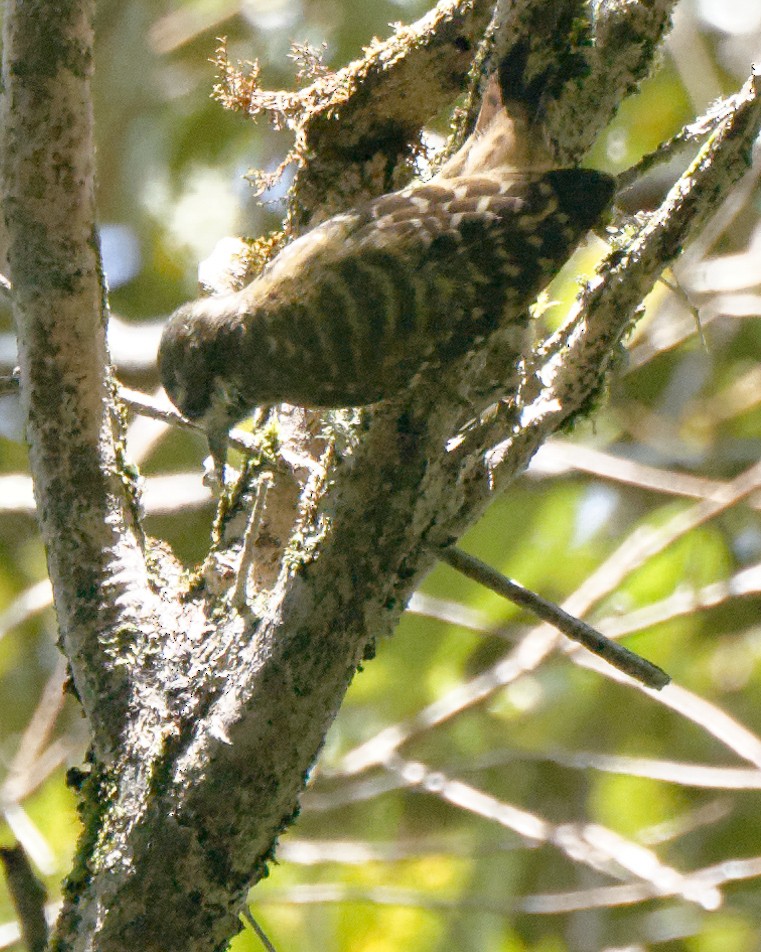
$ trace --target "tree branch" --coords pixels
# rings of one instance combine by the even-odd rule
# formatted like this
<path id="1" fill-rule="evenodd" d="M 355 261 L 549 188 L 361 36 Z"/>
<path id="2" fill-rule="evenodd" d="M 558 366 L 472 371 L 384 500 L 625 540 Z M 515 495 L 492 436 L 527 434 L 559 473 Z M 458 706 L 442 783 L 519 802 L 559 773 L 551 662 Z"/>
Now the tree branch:
<path id="1" fill-rule="evenodd" d="M 74 684 L 89 720 L 99 756 L 111 758 L 124 728 L 131 688 L 125 657 L 138 630 L 147 637 L 153 625 L 151 596 L 127 486 L 119 469 L 118 426 L 111 412 L 112 403 L 105 335 L 105 304 L 94 223 L 93 156 L 93 125 L 90 93 L 93 3 L 89 0 L 72 0 L 59 6 L 53 18 L 46 2 L 7 3 L 4 16 L 2 181 L 5 219 L 10 241 L 9 259 L 19 351 L 21 394 L 41 529 L 45 542 L 63 646 L 71 666 Z"/>
<path id="2" fill-rule="evenodd" d="M 657 276 L 657 263 L 675 255 L 738 175 L 742 156 L 758 125 L 755 87 L 691 173 L 694 184 L 632 248 L 618 253 L 578 304 L 591 315 L 574 317 L 565 331 L 533 356 L 525 352 L 525 326 L 514 326 L 435 381 L 422 379 L 403 397 L 362 414 L 334 413 L 328 422 L 295 413 L 281 424 L 281 442 L 292 439 L 315 460 L 302 478 L 280 468 L 246 535 L 247 517 L 256 495 L 256 472 L 247 473 L 223 506 L 213 552 L 196 578 L 187 581 L 168 558 L 149 550 L 161 595 L 152 595 L 131 499 L 119 471 L 118 428 L 108 410 L 110 395 L 97 257 L 93 248 L 89 76 L 91 3 L 69 0 L 53 23 L 45 4 L 10 1 L 6 13 L 3 168 L 21 371 L 37 491 L 65 648 L 96 739 L 96 757 L 82 792 L 86 826 L 58 930 L 58 946 L 73 950 L 208 950 L 220 948 L 237 929 L 248 887 L 264 875 L 280 833 L 298 812 L 298 796 L 351 679 L 378 639 L 391 631 L 415 586 L 438 557 L 525 465 L 545 436 L 591 403 L 634 310 Z M 428 87 L 441 89 L 434 108 L 452 98 L 451 57 L 458 53 L 458 91 L 473 51 L 462 48 L 462 23 L 487 25 L 488 6 L 449 2 L 353 66 L 355 81 L 338 103 L 323 104 L 300 129 L 314 156 L 301 170 L 295 200 L 295 231 L 324 205 L 328 213 L 363 194 L 388 188 L 430 111 Z M 541 104 L 556 152 L 566 162 L 578 161 L 624 96 L 647 70 L 674 3 L 600 2 L 596 8 L 597 45 L 588 49 L 582 73 L 561 77 Z M 530 45 L 537 0 L 514 3 L 509 43 Z M 239 598 L 246 586 L 237 577 L 245 547 L 266 562 L 251 600 Z M 502 395 L 504 402 L 464 430 L 463 390 L 482 406 Z M 487 360 L 502 371 L 500 393 L 478 394 L 477 381 Z M 382 140 L 383 113 L 397 118 L 414 103 L 415 123 L 393 122 L 394 135 Z M 412 64 L 418 42 L 425 48 L 425 82 Z M 609 284 L 616 319 L 601 307 Z M 570 10 L 583 11 L 575 0 L 556 0 Z M 631 287 L 621 266 L 626 259 L 633 270 Z M 543 52 L 548 70 L 556 50 Z"/>
<path id="3" fill-rule="evenodd" d="M 613 641 L 591 626 L 498 572 L 485 563 L 455 546 L 450 546 L 439 553 L 441 560 L 459 572 L 552 625 L 570 639 L 578 643 L 614 667 L 650 688 L 660 690 L 669 683 L 670 678 L 662 669 L 621 645 Z"/>

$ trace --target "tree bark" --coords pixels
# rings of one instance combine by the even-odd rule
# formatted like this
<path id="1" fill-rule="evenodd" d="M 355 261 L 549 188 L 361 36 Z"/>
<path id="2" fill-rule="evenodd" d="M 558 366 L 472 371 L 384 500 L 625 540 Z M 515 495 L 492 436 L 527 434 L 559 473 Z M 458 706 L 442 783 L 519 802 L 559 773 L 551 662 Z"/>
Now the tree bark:
<path id="1" fill-rule="evenodd" d="M 525 326 L 509 328 L 436 382 L 414 386 L 404 397 L 363 413 L 332 413 L 328 428 L 296 410 L 281 419 L 280 440 L 292 452 L 271 451 L 250 470 L 221 518 L 211 555 L 197 577 L 188 581 L 166 550 L 142 537 L 134 486 L 125 469 L 105 342 L 106 313 L 94 223 L 91 83 L 93 2 L 59 2 L 54 18 L 44 0 L 8 0 L 5 17 L 2 180 L 27 427 L 35 489 L 65 653 L 93 735 L 92 764 L 81 790 L 84 830 L 53 946 L 73 950 L 209 950 L 222 948 L 236 931 L 248 888 L 264 875 L 280 834 L 297 815 L 299 795 L 352 677 L 378 638 L 390 633 L 415 586 L 443 548 L 457 538 L 526 465 L 543 440 L 576 414 L 587 412 L 643 296 L 736 180 L 761 121 L 755 78 L 746 86 L 734 112 L 635 242 L 615 252 L 583 295 L 565 329 L 531 354 L 523 353 Z M 299 132 L 307 146 L 294 202 L 294 231 L 324 208 L 334 211 L 369 190 L 384 190 L 428 116 L 456 93 L 490 12 L 486 3 L 441 2 L 433 14 L 372 49 L 335 86 L 343 98 L 303 114 Z M 622 99 L 647 72 L 676 0 L 597 3 L 594 47 L 588 48 L 582 70 L 568 75 L 553 65 L 566 36 L 533 51 L 556 76 L 546 118 L 553 147 L 562 162 L 579 162 Z M 536 19 L 546 0 L 499 4 L 496 27 L 510 44 L 537 43 Z M 237 578 L 247 513 L 255 502 L 259 510 L 256 592 L 244 601 Z M 484 366 L 502 368 L 501 392 L 475 396 Z M 400 122 L 392 151 L 380 117 L 408 116 L 411 101 L 416 121 Z M 485 405 L 501 395 L 503 401 L 482 418 L 463 408 L 462 392 Z M 558 0 L 577 16 L 586 16 L 584 4 Z M 274 474 L 274 487 L 264 494 L 262 473 Z M 333 125 L 330 138 L 319 134 L 327 116 Z M 457 89 L 450 80 L 452 62 L 459 64 Z M 311 453 L 310 465 L 286 463 Z"/>

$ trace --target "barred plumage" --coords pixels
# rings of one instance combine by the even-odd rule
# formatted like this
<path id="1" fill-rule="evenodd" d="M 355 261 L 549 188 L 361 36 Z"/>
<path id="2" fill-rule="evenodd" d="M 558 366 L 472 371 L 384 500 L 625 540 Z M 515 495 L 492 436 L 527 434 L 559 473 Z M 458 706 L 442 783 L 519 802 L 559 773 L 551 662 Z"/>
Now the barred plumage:
<path id="1" fill-rule="evenodd" d="M 428 361 L 446 363 L 461 354 L 500 323 L 520 314 L 558 269 L 611 197 L 611 179 L 592 170 L 568 169 L 501 180 L 487 175 L 413 187 L 379 198 L 362 209 L 335 217 L 292 244 L 248 287 L 238 293 L 193 302 L 176 312 L 164 333 L 160 357 L 163 382 L 171 398 L 188 418 L 204 417 L 217 388 L 225 389 L 232 419 L 261 404 L 285 401 L 308 406 L 349 406 L 367 404 L 395 394 Z"/>
<path id="2" fill-rule="evenodd" d="M 613 180 L 603 173 L 575 168 L 524 172 L 506 163 L 505 126 L 490 118 L 485 130 L 483 114 L 474 136 L 431 182 L 407 187 L 326 221 L 282 251 L 249 286 L 237 293 L 202 299 L 180 308 L 167 323 L 160 349 L 160 374 L 170 398 L 187 417 L 203 422 L 209 430 L 224 429 L 258 405 L 280 402 L 316 407 L 336 407 L 368 404 L 395 395 L 425 366 L 446 364 L 466 352 L 497 326 L 520 316 L 557 271 L 612 198 Z"/>

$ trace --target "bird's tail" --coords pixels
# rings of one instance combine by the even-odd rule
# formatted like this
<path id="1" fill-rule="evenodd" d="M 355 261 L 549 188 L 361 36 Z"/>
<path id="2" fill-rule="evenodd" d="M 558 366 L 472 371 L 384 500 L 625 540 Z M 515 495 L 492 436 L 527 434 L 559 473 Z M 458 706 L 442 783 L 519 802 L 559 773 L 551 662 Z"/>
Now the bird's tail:
<path id="1" fill-rule="evenodd" d="M 487 84 L 476 123 L 472 132 L 460 149 L 444 164 L 438 173 L 437 178 L 446 179 L 495 172 L 531 174 L 547 172 L 557 167 L 545 143 L 540 124 L 530 119 L 525 106 L 516 100 L 503 101 L 503 94 L 497 76 L 493 75 Z"/>

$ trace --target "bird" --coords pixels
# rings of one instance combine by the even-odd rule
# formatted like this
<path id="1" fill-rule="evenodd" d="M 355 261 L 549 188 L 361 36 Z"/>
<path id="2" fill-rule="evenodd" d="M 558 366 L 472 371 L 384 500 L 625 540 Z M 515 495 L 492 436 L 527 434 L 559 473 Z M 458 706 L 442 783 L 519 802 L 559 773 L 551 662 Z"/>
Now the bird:
<path id="1" fill-rule="evenodd" d="M 598 170 L 555 166 L 540 129 L 519 102 L 509 102 L 495 76 L 487 85 L 475 127 L 460 149 L 427 181 L 418 181 L 331 217 L 291 242 L 243 290 L 199 299 L 179 307 L 165 326 L 158 354 L 162 385 L 180 413 L 204 427 L 215 464 L 223 474 L 228 430 L 256 407 L 284 403 L 313 408 L 360 407 L 397 396 L 423 371 L 446 367 L 509 322 L 521 319 L 544 286 L 553 278 L 613 200 L 616 179 Z"/>

